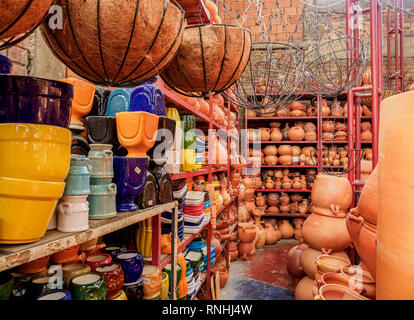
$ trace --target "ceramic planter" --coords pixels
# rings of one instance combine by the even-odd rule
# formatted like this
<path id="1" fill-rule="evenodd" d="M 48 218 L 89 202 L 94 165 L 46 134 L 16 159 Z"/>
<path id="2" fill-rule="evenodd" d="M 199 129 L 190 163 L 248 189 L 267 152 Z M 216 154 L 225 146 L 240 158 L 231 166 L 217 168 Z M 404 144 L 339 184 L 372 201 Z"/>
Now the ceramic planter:
<path id="1" fill-rule="evenodd" d="M 114 176 L 113 167 L 113 158 L 112 145 L 108 144 L 90 144 L 90 150 L 88 156 L 90 162 L 91 174 L 91 178 L 108 178 L 108 180 Z"/>
<path id="2" fill-rule="evenodd" d="M 158 267 L 147 265 L 148 266 L 144 266 L 142 274 L 144 289 L 144 299 L 150 299 L 159 296 L 161 291 L 162 278 L 162 274 L 160 269 Z"/>
<path id="3" fill-rule="evenodd" d="M 94 98 L 93 105 L 90 112 L 89 111 L 89 116 L 104 116 L 106 112 L 108 100 L 111 93 L 111 90 L 100 88 L 96 88 L 95 90 L 95 94 Z M 88 130 L 89 132 L 89 127 Z"/>
<path id="4" fill-rule="evenodd" d="M 340 285 L 334 284 L 326 284 L 328 285 L 324 285 L 319 288 L 319 294 L 314 297 L 315 300 L 369 300 L 369 299 L 365 297 L 360 295 L 354 291 L 350 289 Z"/>
<path id="5" fill-rule="evenodd" d="M 71 78 L 60 79 L 59 80 L 73 85 L 73 99 L 72 103 L 71 124 L 70 126 L 77 129 L 84 129 L 83 123 L 81 122 L 81 118 L 89 113 L 91 109 L 94 100 L 95 92 L 95 86 L 89 83 L 79 79 Z"/>
<path id="6" fill-rule="evenodd" d="M 88 196 L 89 210 L 89 219 L 104 219 L 113 217 L 117 214 L 116 207 L 116 202 L 117 186 L 113 183 L 105 184 L 91 185 L 91 192 Z"/>
<path id="7" fill-rule="evenodd" d="M 116 292 L 118 293 L 114 295 L 111 299 L 112 300 L 121 300 L 125 301 L 128 300 L 126 295 L 124 291 L 122 290 L 118 292 Z"/>
<path id="8" fill-rule="evenodd" d="M 89 213 L 89 205 L 87 199 L 88 195 L 81 195 L 79 196 L 64 196 L 61 201 L 58 208 L 58 224 L 57 229 L 61 232 L 78 232 L 87 230 L 89 227 L 88 221 Z"/>
<path id="9" fill-rule="evenodd" d="M 70 163 L 70 155 L 71 135 L 70 131 L 66 129 L 48 125 L 11 123 L 0 123 L 0 176 L 13 178 L 59 182 L 63 182 L 68 174 Z"/>
<path id="10" fill-rule="evenodd" d="M 36 300 L 72 300 L 72 298 L 71 294 L 68 290 L 58 289 L 59 290 L 54 290 L 46 292 L 40 295 Z"/>
<path id="11" fill-rule="evenodd" d="M 47 125 L 51 125 L 68 129 L 70 121 L 72 105 L 73 91 L 72 85 L 59 81 L 49 80 L 23 76 L 16 76 L 0 75 L 0 123 L 27 123 Z"/>
<path id="12" fill-rule="evenodd" d="M 68 176 L 65 181 L 64 195 L 86 195 L 90 193 L 90 176 L 91 176 L 89 163 L 89 159 L 85 157 L 79 157 L 71 157 L 71 163 Z"/>
<path id="13" fill-rule="evenodd" d="M 126 112 L 130 111 L 130 98 L 133 91 L 133 89 L 131 88 L 118 88 L 114 90 L 113 90 L 110 95 L 108 99 L 106 111 L 105 116 L 108 116 L 115 117 L 118 112 Z"/>
<path id="14" fill-rule="evenodd" d="M 161 90 L 154 84 L 150 82 L 148 82 L 134 89 L 130 97 L 130 111 L 143 111 L 157 115 L 161 117 L 166 115 L 165 101 L 164 96 Z"/>
<path id="15" fill-rule="evenodd" d="M 78 261 L 79 259 L 78 253 L 80 244 L 72 247 L 65 249 L 53 254 L 51 257 L 51 261 L 55 264 L 60 264 L 64 265 L 68 264 L 72 264 Z"/>
<path id="16" fill-rule="evenodd" d="M 10 295 L 13 288 L 13 278 L 11 274 L 3 272 L 4 273 L 0 273 L 0 300 L 9 300 Z"/>
<path id="17" fill-rule="evenodd" d="M 155 161 L 150 161 L 149 169 L 153 175 L 157 184 L 159 203 L 165 203 L 173 201 L 173 196 L 172 183 L 170 175 L 166 172 L 163 166 L 159 164 Z"/>
<path id="18" fill-rule="evenodd" d="M 113 181 L 117 184 L 117 211 L 121 212 L 125 212 L 137 210 L 138 206 L 134 203 L 134 199 L 144 190 L 145 184 L 145 179 L 148 166 L 148 158 L 144 157 L 139 158 L 127 157 L 114 157 L 114 177 Z"/>
<path id="19" fill-rule="evenodd" d="M 36 277 L 32 278 L 30 288 L 30 295 L 32 299 L 35 299 L 46 292 L 58 289 L 62 290 L 63 288 L 63 280 L 59 279 L 55 276 L 38 276 L 40 277 Z"/>
<path id="20" fill-rule="evenodd" d="M 128 251 L 122 252 L 117 254 L 115 260 L 121 265 L 124 272 L 124 283 L 129 284 L 136 283 L 141 277 L 142 272 L 144 265 L 144 261 L 141 253 L 137 251 Z"/>
<path id="21" fill-rule="evenodd" d="M 74 277 L 71 282 L 70 289 L 74 300 L 105 300 L 107 292 L 106 288 L 106 284 L 103 276 L 95 272 L 91 272 L 78 276 Z"/>
<path id="22" fill-rule="evenodd" d="M 89 144 L 109 144 L 114 146 L 114 150 L 119 148 L 119 142 L 117 137 L 116 124 L 116 118 L 107 116 L 86 116 L 87 132 L 88 140 Z"/>
<path id="23" fill-rule="evenodd" d="M 89 145 L 87 141 L 81 134 L 84 130 L 85 129 L 81 129 L 71 128 L 72 135 L 71 154 L 74 155 L 81 155 L 86 157 L 87 156 L 90 149 Z"/>
<path id="24" fill-rule="evenodd" d="M 158 195 L 158 187 L 154 177 L 149 171 L 147 171 L 144 189 L 142 193 L 135 199 L 135 201 L 139 206 L 139 208 L 144 209 L 159 204 Z"/>
<path id="25" fill-rule="evenodd" d="M 128 151 L 127 157 L 147 157 L 146 152 L 153 147 L 155 143 L 156 133 L 158 126 L 159 117 L 150 113 L 139 111 L 137 112 L 120 112 L 116 114 L 117 128 L 118 139 L 121 145 L 127 149 Z"/>
<path id="26" fill-rule="evenodd" d="M 102 275 L 105 280 L 107 289 L 107 293 L 106 300 L 112 300 L 122 289 L 124 281 L 124 274 L 120 264 L 112 262 L 112 263 L 105 264 L 100 266 L 95 269 L 96 272 Z"/>
<path id="27" fill-rule="evenodd" d="M 124 284 L 123 290 L 125 293 L 129 301 L 136 301 L 143 300 L 144 294 L 143 280 L 142 278 L 137 281 L 137 282 L 130 284 Z"/>
<path id="28" fill-rule="evenodd" d="M 123 252 L 127 251 L 126 246 L 122 244 L 112 244 L 114 245 L 109 245 L 103 248 L 101 251 L 103 253 L 109 254 L 112 258 L 114 260 L 116 255 L 121 252 Z"/>
<path id="29" fill-rule="evenodd" d="M 102 253 L 98 253 L 89 256 L 86 258 L 85 263 L 90 266 L 92 272 L 94 272 L 97 267 L 102 265 L 107 264 L 112 262 L 112 258 L 110 255 Z"/>
<path id="30" fill-rule="evenodd" d="M 148 153 L 152 159 L 156 159 L 160 161 L 162 159 L 166 159 L 166 152 L 172 148 L 174 140 L 176 127 L 176 121 L 172 119 L 168 118 L 164 116 L 160 116 L 159 119 L 157 134 L 155 146 L 150 149 Z"/>
<path id="31" fill-rule="evenodd" d="M 60 201 L 59 199 L 59 201 L 50 220 L 47 228 L 48 232 L 50 230 L 55 230 L 57 227 L 57 214 Z"/>
<path id="32" fill-rule="evenodd" d="M 2 227 L 0 229 L 0 243 L 8 243 L 12 244 L 23 243 L 30 243 L 38 240 L 43 237 L 47 229 L 48 224 L 54 212 L 58 199 L 62 196 L 65 182 L 52 182 L 17 179 L 0 177 L 0 208 L 8 208 L 8 211 L 0 210 L 0 218 Z M 27 212 L 32 213 L 27 216 Z"/>
<path id="33" fill-rule="evenodd" d="M 65 283 L 66 288 L 69 288 L 72 278 L 73 278 L 80 275 L 88 273 L 92 270 L 91 269 L 89 265 L 81 264 L 70 264 L 62 267 L 64 283 Z"/>

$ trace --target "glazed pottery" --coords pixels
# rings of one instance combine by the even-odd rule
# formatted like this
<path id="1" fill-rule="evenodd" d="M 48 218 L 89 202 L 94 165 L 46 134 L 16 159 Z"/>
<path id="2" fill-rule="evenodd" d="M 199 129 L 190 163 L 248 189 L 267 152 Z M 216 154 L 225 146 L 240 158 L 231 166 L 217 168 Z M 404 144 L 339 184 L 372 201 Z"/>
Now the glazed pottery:
<path id="1" fill-rule="evenodd" d="M 245 242 L 248 243 L 253 242 L 256 236 L 256 228 L 254 224 L 252 223 L 239 223 L 238 226 L 238 236 L 241 242 Z"/>
<path id="2" fill-rule="evenodd" d="M 168 296 L 169 288 L 169 277 L 167 273 L 166 272 L 162 272 L 162 281 L 160 295 L 161 300 L 167 300 Z"/>
<path id="3" fill-rule="evenodd" d="M 58 289 L 56 290 L 48 291 L 38 296 L 36 300 L 72 300 L 72 298 L 71 294 L 68 290 Z"/>
<path id="4" fill-rule="evenodd" d="M 143 269 L 142 274 L 144 289 L 144 299 L 150 299 L 159 296 L 161 291 L 162 279 L 162 275 L 161 271 L 158 267 L 154 266 L 146 265 Z"/>
<path id="5" fill-rule="evenodd" d="M 106 183 L 110 183 L 111 179 L 114 175 L 113 168 L 113 153 L 111 149 L 114 147 L 110 144 L 90 144 L 90 150 L 88 156 L 90 167 L 91 179 L 100 178 L 107 178 Z M 92 179 L 91 184 L 95 184 Z"/>
<path id="6" fill-rule="evenodd" d="M 217 272 L 219 274 L 220 284 L 220 288 L 224 288 L 227 282 L 228 278 L 228 271 L 226 268 L 222 267 L 213 267 L 211 271 L 213 275 L 213 277 L 215 280 Z"/>
<path id="7" fill-rule="evenodd" d="M 54 275 L 52 276 L 38 275 L 40 276 L 34 277 L 31 280 L 30 287 L 29 292 L 30 290 L 30 295 L 32 299 L 33 300 L 40 296 L 42 294 L 46 292 L 58 289 L 63 289 L 63 281 Z"/>
<path id="8" fill-rule="evenodd" d="M 288 220 L 282 220 L 282 223 L 278 226 L 279 230 L 282 234 L 282 238 L 286 239 L 290 239 L 293 237 L 294 231 L 293 227 L 292 226 L 289 222 Z"/>
<path id="9" fill-rule="evenodd" d="M 149 167 L 148 169 L 154 177 L 157 184 L 157 188 L 158 192 L 157 194 L 159 203 L 165 203 L 173 201 L 173 197 L 172 182 L 170 175 L 166 172 L 162 164 L 160 164 L 156 161 L 150 161 Z"/>
<path id="10" fill-rule="evenodd" d="M 117 254 L 121 252 L 127 251 L 126 246 L 122 244 L 111 244 L 113 245 L 109 245 L 101 249 L 101 252 L 104 253 L 109 254 L 112 258 L 114 261 L 116 254 Z"/>
<path id="11" fill-rule="evenodd" d="M 63 232 L 78 232 L 87 230 L 89 227 L 88 221 L 89 213 L 89 205 L 87 199 L 88 195 L 81 195 L 79 196 L 63 196 L 62 200 L 59 204 L 58 209 L 58 223 L 57 227 L 58 231 Z"/>
<path id="12" fill-rule="evenodd" d="M 352 188 L 349 179 L 326 174 L 318 174 L 312 188 L 311 199 L 315 207 L 315 212 L 326 215 L 333 216 L 345 216 L 346 212 L 350 205 L 352 200 Z"/>
<path id="13" fill-rule="evenodd" d="M 141 209 L 149 208 L 150 207 L 158 204 L 159 203 L 158 196 L 158 187 L 154 177 L 149 171 L 147 171 L 145 183 L 143 191 L 135 200 L 135 203 L 137 203 Z"/>
<path id="14" fill-rule="evenodd" d="M 107 106 L 105 114 L 105 116 L 108 116 L 115 117 L 118 112 L 126 112 L 130 111 L 130 97 L 133 90 L 132 88 L 117 88 L 111 92 L 109 97 L 108 99 Z"/>
<path id="15" fill-rule="evenodd" d="M 113 217 L 117 215 L 116 206 L 116 202 L 117 186 L 113 183 L 108 184 L 101 184 L 91 185 L 91 192 L 88 196 L 87 200 L 89 204 L 89 219 L 104 219 Z"/>
<path id="16" fill-rule="evenodd" d="M 72 156 L 71 159 L 71 163 L 68 176 L 65 181 L 64 195 L 86 195 L 90 193 L 90 172 L 89 159 L 85 157 L 79 156 Z"/>
<path id="17" fill-rule="evenodd" d="M 301 266 L 303 270 L 306 274 L 309 277 L 314 280 L 317 272 L 317 267 L 316 263 L 317 257 L 322 255 L 325 253 L 324 252 L 311 248 L 313 247 L 309 247 L 305 249 L 304 249 L 302 254 L 301 257 Z M 345 252 L 341 251 L 339 252 L 334 252 L 329 255 L 339 257 L 346 259 L 348 261 L 350 260 L 349 259 Z"/>
<path id="18" fill-rule="evenodd" d="M 124 284 L 123 290 L 125 293 L 129 301 L 136 301 L 143 300 L 144 295 L 143 280 L 141 277 L 137 282 L 130 284 Z"/>
<path id="19" fill-rule="evenodd" d="M 98 253 L 91 255 L 86 258 L 85 263 L 90 266 L 92 272 L 94 272 L 97 267 L 102 265 L 107 264 L 112 262 L 112 258 L 110 255 L 103 253 Z"/>
<path id="20" fill-rule="evenodd" d="M 73 277 L 87 273 L 88 273 L 92 270 L 91 269 L 89 265 L 81 264 L 69 264 L 62 267 L 63 277 L 66 288 L 69 288 L 71 281 Z"/>
<path id="21" fill-rule="evenodd" d="M 164 116 L 160 116 L 159 119 L 156 141 L 155 145 L 150 149 L 148 153 L 152 159 L 157 159 L 158 162 L 161 162 L 161 159 L 164 159 L 164 164 L 166 161 L 165 159 L 167 151 L 172 149 L 174 144 L 175 135 L 176 127 L 176 121 L 172 119 L 168 118 Z M 195 143 L 196 135 L 194 135 L 194 145 Z M 184 141 L 185 149 L 187 147 Z"/>
<path id="22" fill-rule="evenodd" d="M 1 272 L 3 273 L 0 273 L 0 300 L 9 300 L 9 298 L 13 288 L 13 276 L 10 274 L 5 272 Z"/>
<path id="23" fill-rule="evenodd" d="M 134 203 L 134 199 L 143 191 L 145 185 L 145 181 L 148 165 L 148 158 L 144 157 L 143 158 L 127 157 L 114 157 L 114 177 L 113 181 L 117 184 L 117 193 L 116 197 L 117 201 L 117 211 L 121 212 L 125 212 L 137 210 L 138 206 Z"/>
<path id="24" fill-rule="evenodd" d="M 73 277 L 70 286 L 70 290 L 73 296 L 73 300 L 105 300 L 107 293 L 106 284 L 103 276 L 98 273 L 93 272 Z"/>
<path id="25" fill-rule="evenodd" d="M 166 116 L 165 100 L 162 92 L 156 85 L 151 82 L 146 82 L 146 83 L 134 89 L 131 94 L 130 98 L 130 102 L 129 111 L 143 111 L 147 112 L 152 113 L 159 116 Z"/>
<path id="26" fill-rule="evenodd" d="M 244 260 L 252 260 L 255 252 L 255 245 L 254 241 L 250 242 L 240 242 L 238 245 L 239 259 Z"/>
<path id="27" fill-rule="evenodd" d="M 72 133 L 71 149 L 70 152 L 72 155 L 76 155 L 87 156 L 90 149 L 89 145 L 87 141 L 81 134 L 85 130 L 81 129 L 77 129 L 71 128 L 70 130 Z"/>
<path id="28" fill-rule="evenodd" d="M 124 275 L 123 271 L 121 267 L 118 263 L 111 262 L 111 263 L 101 265 L 95 268 L 95 272 L 101 274 L 105 280 L 107 291 L 106 300 L 111 300 L 120 293 L 123 287 L 124 281 Z"/>
<path id="29" fill-rule="evenodd" d="M 73 78 L 64 78 L 59 80 L 73 85 L 73 99 L 72 104 L 71 123 L 70 127 L 80 128 L 84 129 L 83 123 L 81 122 L 81 118 L 89 113 L 92 107 L 94 99 L 95 93 L 95 86 L 89 83 L 79 79 Z"/>
<path id="30" fill-rule="evenodd" d="M 69 129 L 71 113 L 73 93 L 73 86 L 69 84 L 59 81 L 49 80 L 25 76 L 5 75 L 0 75 L 0 123 L 29 123 L 55 126 Z"/>
<path id="31" fill-rule="evenodd" d="M 120 300 L 124 301 L 128 300 L 126 295 L 124 291 L 122 290 L 118 292 L 112 297 L 111 301 L 112 300 Z"/>
<path id="32" fill-rule="evenodd" d="M 124 283 L 129 284 L 136 283 L 141 277 L 142 272 L 144 265 L 144 261 L 141 253 L 137 251 L 124 251 L 126 252 L 121 252 L 116 255 L 115 260 L 121 265 L 124 272 Z"/>
<path id="33" fill-rule="evenodd" d="M 18 123 L 0 123 L 0 177 L 59 182 L 63 182 L 68 174 L 70 163 L 71 134 L 69 130 L 55 126 L 34 124 Z"/>
<path id="34" fill-rule="evenodd" d="M 90 113 L 89 111 L 89 116 L 105 116 L 107 105 L 108 100 L 111 93 L 111 90 L 96 87 L 95 92 L 94 101 Z M 89 127 L 87 130 L 88 130 L 89 133 Z"/>
<path id="35" fill-rule="evenodd" d="M 89 144 L 109 144 L 115 146 L 114 150 L 119 147 L 119 142 L 117 138 L 116 123 L 116 118 L 107 116 L 86 116 L 87 132 L 88 140 Z"/>
<path id="36" fill-rule="evenodd" d="M 8 211 L 0 210 L 0 218 L 1 222 L 0 235 L 0 243 L 30 243 L 38 240 L 43 237 L 46 231 L 50 220 L 55 210 L 58 199 L 62 196 L 65 182 L 56 182 L 40 181 L 17 179 L 0 177 L 0 208 L 8 208 Z M 32 213 L 27 216 L 27 212 Z"/>
<path id="37" fill-rule="evenodd" d="M 313 300 L 314 298 L 312 289 L 313 289 L 314 284 L 314 280 L 310 278 L 307 275 L 300 280 L 295 289 L 295 299 L 298 300 Z"/>
<path id="38" fill-rule="evenodd" d="M 290 249 L 288 253 L 287 272 L 293 277 L 298 278 L 302 278 L 305 274 L 301 266 L 301 257 L 304 249 L 305 249 L 309 246 L 305 244 L 300 244 L 302 245 L 295 246 Z"/>
<path id="39" fill-rule="evenodd" d="M 360 295 L 354 291 L 343 286 L 334 284 L 326 284 L 328 285 L 324 285 L 319 288 L 319 294 L 314 297 L 315 300 L 369 300 L 369 299 L 365 297 Z"/>
<path id="40" fill-rule="evenodd" d="M 30 299 L 30 287 L 31 275 L 21 273 L 13 272 L 9 274 L 11 274 L 13 278 L 13 285 L 12 290 L 10 294 L 10 300 L 17 301 L 22 301 L 26 300 L 26 301 Z"/>
<path id="41" fill-rule="evenodd" d="M 116 114 L 117 128 L 118 139 L 121 145 L 127 149 L 128 151 L 127 157 L 147 157 L 146 152 L 153 147 L 155 143 L 156 133 L 158 126 L 158 121 L 159 117 L 150 113 L 140 111 L 136 112 L 120 112 Z"/>

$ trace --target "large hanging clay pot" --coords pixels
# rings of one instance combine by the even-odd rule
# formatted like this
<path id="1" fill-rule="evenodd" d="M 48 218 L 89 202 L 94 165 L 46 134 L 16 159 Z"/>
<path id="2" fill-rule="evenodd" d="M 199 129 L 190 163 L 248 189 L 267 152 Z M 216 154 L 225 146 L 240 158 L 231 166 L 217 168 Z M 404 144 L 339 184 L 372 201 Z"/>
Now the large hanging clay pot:
<path id="1" fill-rule="evenodd" d="M 299 282 L 296 287 L 295 292 L 295 299 L 298 300 L 314 300 L 313 292 L 314 280 L 306 276 L 299 281 Z"/>
<path id="2" fill-rule="evenodd" d="M 352 188 L 349 179 L 326 174 L 318 174 L 312 188 L 311 199 L 315 207 L 315 212 L 326 215 L 333 216 L 344 216 L 352 201 Z"/>
<path id="3" fill-rule="evenodd" d="M 252 40 L 250 31 L 244 28 L 230 25 L 219 25 L 209 24 L 207 25 L 192 25 L 185 28 L 184 35 L 176 56 L 161 75 L 163 79 L 169 86 L 185 92 L 212 92 L 223 91 L 232 85 L 242 74 L 249 60 Z"/>
<path id="4" fill-rule="evenodd" d="M 290 239 L 293 237 L 294 233 L 294 229 L 291 224 L 290 224 L 288 220 L 282 220 L 282 222 L 279 226 L 279 229 L 282 234 L 282 238 L 286 239 Z"/>

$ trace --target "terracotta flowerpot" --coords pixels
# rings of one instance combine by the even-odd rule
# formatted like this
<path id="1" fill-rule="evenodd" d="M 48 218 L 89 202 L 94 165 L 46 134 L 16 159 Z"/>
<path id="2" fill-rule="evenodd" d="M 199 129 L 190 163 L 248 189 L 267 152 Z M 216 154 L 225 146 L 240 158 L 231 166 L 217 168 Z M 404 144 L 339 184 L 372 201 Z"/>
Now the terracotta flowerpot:
<path id="1" fill-rule="evenodd" d="M 330 255 L 324 255 L 318 256 L 316 260 L 317 271 L 315 274 L 315 280 L 317 281 L 321 280 L 321 278 L 322 274 L 330 272 L 331 273 L 339 273 L 343 267 L 349 267 L 350 265 L 349 259 L 344 258 Z"/>
<path id="2" fill-rule="evenodd" d="M 298 300 L 314 300 L 313 291 L 312 291 L 314 284 L 314 280 L 306 276 L 305 275 L 299 282 L 296 287 L 295 292 L 295 299 Z"/>
<path id="3" fill-rule="evenodd" d="M 212 271 L 214 279 L 215 279 L 217 273 L 219 273 L 220 284 L 220 288 L 224 288 L 227 282 L 228 278 L 228 270 L 224 267 L 215 267 L 210 271 Z"/>
<path id="4" fill-rule="evenodd" d="M 315 300 L 369 300 L 369 299 L 356 293 L 356 292 L 343 286 L 334 284 L 326 284 L 328 285 L 324 285 L 319 288 L 319 294 L 314 297 Z"/>

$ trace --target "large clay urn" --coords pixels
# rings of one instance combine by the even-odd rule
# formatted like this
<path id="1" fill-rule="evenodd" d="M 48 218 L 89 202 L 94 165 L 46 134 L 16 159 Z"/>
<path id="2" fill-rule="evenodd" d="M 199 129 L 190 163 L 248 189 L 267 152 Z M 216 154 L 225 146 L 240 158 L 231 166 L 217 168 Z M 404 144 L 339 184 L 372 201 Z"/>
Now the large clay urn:
<path id="1" fill-rule="evenodd" d="M 263 248 L 266 243 L 266 232 L 264 228 L 263 228 L 261 224 L 257 224 L 259 225 L 256 225 L 256 234 L 255 245 L 256 249 L 260 249 Z"/>
<path id="2" fill-rule="evenodd" d="M 240 242 L 238 245 L 239 258 L 243 260 L 252 260 L 255 252 L 255 243 L 254 241 L 246 243 L 247 242 Z"/>
<path id="3" fill-rule="evenodd" d="M 378 200 L 377 193 L 378 195 L 378 167 L 377 165 L 370 175 L 363 188 L 360 195 L 357 207 L 359 215 L 363 217 L 365 221 L 369 222 L 370 224 L 377 225 L 377 214 L 378 208 L 377 204 Z"/>
<path id="4" fill-rule="evenodd" d="M 273 226 L 269 223 L 265 223 L 266 242 L 267 245 L 271 245 L 277 242 L 278 241 L 278 237 L 276 232 Z"/>
<path id="5" fill-rule="evenodd" d="M 254 241 L 256 236 L 256 227 L 253 223 L 247 222 L 243 223 L 239 223 L 238 226 L 238 236 L 241 242 L 249 243 Z"/>
<path id="6" fill-rule="evenodd" d="M 318 257 L 324 254 L 322 251 L 311 248 L 313 247 L 309 247 L 303 250 L 303 254 L 301 256 L 301 266 L 306 275 L 312 279 L 315 279 L 315 276 L 317 272 L 317 268 L 316 261 Z M 330 254 L 330 255 L 343 258 L 349 261 L 349 259 L 346 253 L 342 251 L 338 252 L 334 252 Z"/>
<path id="7" fill-rule="evenodd" d="M 295 299 L 298 300 L 314 300 L 313 292 L 314 280 L 306 276 L 299 281 L 299 282 L 296 287 L 295 292 Z"/>
<path id="8" fill-rule="evenodd" d="M 301 256 L 303 252 L 303 250 L 307 248 L 309 246 L 306 244 L 300 244 L 302 245 L 295 246 L 290 249 L 288 253 L 288 255 L 287 270 L 292 277 L 299 278 L 303 277 L 305 274 L 301 266 Z"/>
<path id="9" fill-rule="evenodd" d="M 295 127 L 291 127 L 288 132 L 288 139 L 292 141 L 299 141 L 303 140 L 305 136 L 305 132 L 303 128 L 298 126 L 293 126 Z"/>
<path id="10" fill-rule="evenodd" d="M 302 232 L 305 242 L 309 244 L 313 248 L 323 251 L 327 253 L 334 251 L 341 251 L 347 248 L 351 243 L 351 239 L 346 226 L 346 217 L 340 217 L 328 216 L 316 213 L 314 208 L 314 211 L 305 221 L 302 227 Z"/>
<path id="11" fill-rule="evenodd" d="M 291 239 L 294 235 L 294 229 L 288 220 L 282 220 L 282 222 L 279 226 L 279 231 L 281 232 L 282 236 L 282 238 L 287 239 Z"/>
<path id="12" fill-rule="evenodd" d="M 318 174 L 315 180 L 312 188 L 311 199 L 315 207 L 315 212 L 326 215 L 333 216 L 345 216 L 347 210 L 351 204 L 352 200 L 352 188 L 348 179 L 341 177 L 325 174 Z"/>

